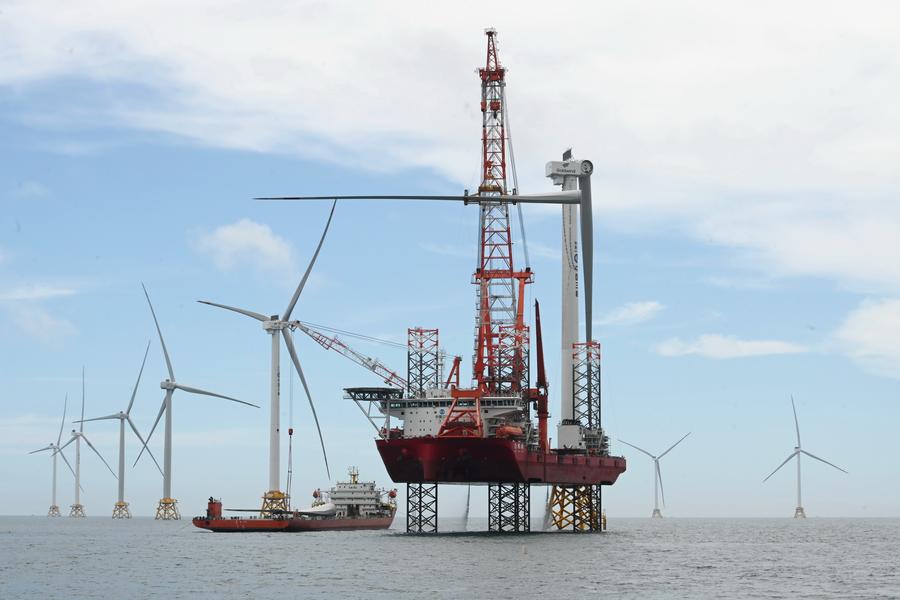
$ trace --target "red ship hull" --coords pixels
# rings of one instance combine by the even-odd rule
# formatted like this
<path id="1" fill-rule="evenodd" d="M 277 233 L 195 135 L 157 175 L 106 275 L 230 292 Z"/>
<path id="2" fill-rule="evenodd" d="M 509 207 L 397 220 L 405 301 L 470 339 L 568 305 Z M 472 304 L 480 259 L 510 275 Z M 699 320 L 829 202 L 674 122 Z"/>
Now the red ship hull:
<path id="1" fill-rule="evenodd" d="M 383 439 L 375 440 L 385 466 L 392 480 L 398 483 L 513 483 L 520 482 L 571 485 L 584 485 L 593 484 L 612 485 L 626 469 L 625 459 L 620 457 L 607 457 L 558 452 L 543 453 L 530 450 L 520 441 L 498 438 L 481 438 L 422 437 Z"/>
<path id="2" fill-rule="evenodd" d="M 352 530 L 379 530 L 388 529 L 392 523 L 393 519 L 393 515 L 387 517 L 373 518 L 352 518 L 330 519 L 291 519 L 290 524 L 287 530 L 292 532 L 311 531 Z"/>
<path id="3" fill-rule="evenodd" d="M 385 517 L 371 518 L 311 518 L 268 519 L 254 518 L 212 518 L 196 517 L 192 521 L 196 527 L 216 532 L 293 532 L 316 531 L 345 530 L 381 530 L 389 528 L 393 520 L 393 515 Z"/>
<path id="4" fill-rule="evenodd" d="M 291 520 L 285 519 L 213 518 L 196 517 L 191 521 L 196 527 L 218 532 L 269 532 L 286 531 Z"/>

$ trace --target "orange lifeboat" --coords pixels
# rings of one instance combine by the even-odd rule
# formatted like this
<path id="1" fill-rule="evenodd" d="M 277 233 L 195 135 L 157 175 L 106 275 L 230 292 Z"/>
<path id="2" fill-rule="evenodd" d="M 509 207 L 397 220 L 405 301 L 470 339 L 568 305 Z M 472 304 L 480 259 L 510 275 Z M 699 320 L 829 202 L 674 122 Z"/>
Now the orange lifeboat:
<path id="1" fill-rule="evenodd" d="M 512 438 L 523 437 L 524 433 L 521 427 L 509 425 L 504 425 L 497 428 L 495 432 L 495 436 L 499 438 Z"/>

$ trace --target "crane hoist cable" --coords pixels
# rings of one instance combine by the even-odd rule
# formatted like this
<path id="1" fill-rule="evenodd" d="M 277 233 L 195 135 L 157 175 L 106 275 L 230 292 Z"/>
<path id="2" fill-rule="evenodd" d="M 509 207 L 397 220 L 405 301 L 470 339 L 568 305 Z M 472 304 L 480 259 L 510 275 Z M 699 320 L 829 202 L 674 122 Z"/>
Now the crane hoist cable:
<path id="1" fill-rule="evenodd" d="M 505 114 L 505 129 L 507 140 L 507 144 L 509 151 L 510 164 L 514 193 L 519 193 L 519 188 L 513 146 L 509 115 L 509 108 L 504 86 L 502 89 L 502 98 Z M 530 259 L 528 251 L 523 212 L 522 205 L 517 203 L 517 210 L 526 268 L 530 268 Z"/>

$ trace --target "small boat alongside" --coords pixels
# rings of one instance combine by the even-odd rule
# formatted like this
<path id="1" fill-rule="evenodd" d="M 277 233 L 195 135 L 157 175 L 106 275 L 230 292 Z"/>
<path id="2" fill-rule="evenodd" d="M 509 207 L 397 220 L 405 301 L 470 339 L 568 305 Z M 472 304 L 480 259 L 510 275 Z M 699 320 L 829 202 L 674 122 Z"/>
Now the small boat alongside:
<path id="1" fill-rule="evenodd" d="M 396 490 L 377 489 L 375 482 L 359 482 L 358 470 L 354 467 L 349 469 L 349 481 L 339 482 L 328 491 L 317 490 L 313 492 L 313 503 L 309 508 L 298 510 L 282 510 L 262 511 L 255 509 L 223 509 L 221 500 L 210 497 L 205 516 L 194 517 L 192 521 L 196 527 L 218 532 L 289 532 L 347 530 L 373 530 L 388 529 L 392 523 L 396 509 Z M 224 516 L 222 512 L 258 512 L 260 516 Z"/>

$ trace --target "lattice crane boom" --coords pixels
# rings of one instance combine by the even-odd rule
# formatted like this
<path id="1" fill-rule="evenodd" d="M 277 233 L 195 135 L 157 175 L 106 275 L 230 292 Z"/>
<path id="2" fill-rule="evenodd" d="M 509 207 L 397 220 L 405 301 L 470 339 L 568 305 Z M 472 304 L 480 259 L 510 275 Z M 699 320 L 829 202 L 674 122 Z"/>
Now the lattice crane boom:
<path id="1" fill-rule="evenodd" d="M 335 336 L 331 336 L 308 325 L 294 320 L 291 324 L 292 329 L 298 329 L 307 335 L 327 350 L 333 350 L 380 377 L 387 385 L 405 390 L 409 387 L 407 381 L 397 373 L 387 367 L 377 359 L 368 356 L 354 349 Z"/>

